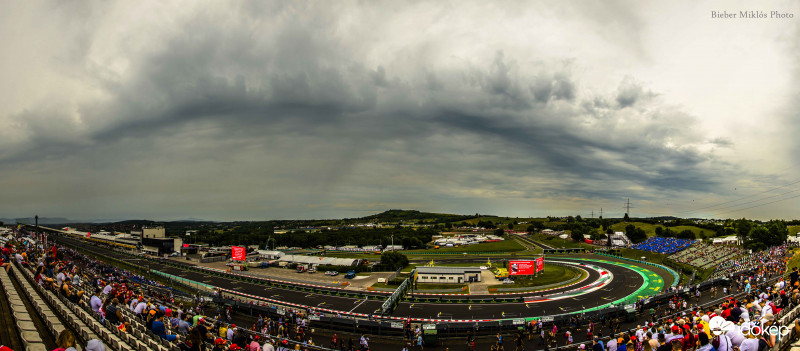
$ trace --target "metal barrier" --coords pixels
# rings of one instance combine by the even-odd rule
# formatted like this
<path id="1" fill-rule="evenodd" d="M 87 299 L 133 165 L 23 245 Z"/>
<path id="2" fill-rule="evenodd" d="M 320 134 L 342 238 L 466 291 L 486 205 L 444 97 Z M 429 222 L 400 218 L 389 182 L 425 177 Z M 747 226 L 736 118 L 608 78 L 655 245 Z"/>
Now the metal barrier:
<path id="1" fill-rule="evenodd" d="M 381 306 L 381 315 L 387 315 L 391 313 L 395 307 L 402 296 L 404 295 L 411 283 L 411 279 L 415 276 L 416 269 L 411 271 L 410 276 L 403 281 L 400 285 L 387 299 Z"/>
<path id="2" fill-rule="evenodd" d="M 219 262 L 227 260 L 227 257 L 225 256 L 215 256 L 211 257 L 203 257 L 199 259 L 199 262 L 202 263 L 206 263 Z"/>

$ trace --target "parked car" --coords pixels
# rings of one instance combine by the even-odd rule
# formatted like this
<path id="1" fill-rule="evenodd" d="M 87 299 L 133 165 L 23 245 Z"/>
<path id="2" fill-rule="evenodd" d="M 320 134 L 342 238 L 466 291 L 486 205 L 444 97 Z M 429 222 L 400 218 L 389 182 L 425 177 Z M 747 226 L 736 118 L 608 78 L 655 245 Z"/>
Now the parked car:
<path id="1" fill-rule="evenodd" d="M 514 284 L 514 281 L 511 279 L 507 278 L 502 281 L 503 284 Z"/>
<path id="2" fill-rule="evenodd" d="M 349 271 L 348 271 L 344 277 L 344 278 L 348 279 L 352 279 L 356 276 L 356 272 L 353 270 Z"/>

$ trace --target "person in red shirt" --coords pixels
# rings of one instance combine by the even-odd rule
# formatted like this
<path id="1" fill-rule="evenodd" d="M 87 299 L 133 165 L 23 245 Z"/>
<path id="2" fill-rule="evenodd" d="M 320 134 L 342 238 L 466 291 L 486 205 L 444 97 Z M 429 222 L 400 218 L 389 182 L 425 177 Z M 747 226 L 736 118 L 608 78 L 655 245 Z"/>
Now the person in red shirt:
<path id="1" fill-rule="evenodd" d="M 2 255 L 0 255 L 0 267 L 1 267 L 5 268 L 8 273 L 12 265 L 10 263 L 12 258 L 12 254 L 11 245 L 10 243 L 6 243 L 6 244 L 2 251 Z"/>
<path id="2" fill-rule="evenodd" d="M 684 324 L 683 327 L 683 332 L 684 336 L 682 346 L 682 351 L 686 351 L 690 350 L 696 346 L 695 344 L 696 342 L 696 338 L 692 332 L 691 333 L 691 328 L 689 324 Z"/>
<path id="3" fill-rule="evenodd" d="M 731 313 L 730 308 L 729 306 L 728 308 L 727 302 L 725 306 L 725 307 L 721 314 L 721 317 L 726 319 L 727 320 Z"/>

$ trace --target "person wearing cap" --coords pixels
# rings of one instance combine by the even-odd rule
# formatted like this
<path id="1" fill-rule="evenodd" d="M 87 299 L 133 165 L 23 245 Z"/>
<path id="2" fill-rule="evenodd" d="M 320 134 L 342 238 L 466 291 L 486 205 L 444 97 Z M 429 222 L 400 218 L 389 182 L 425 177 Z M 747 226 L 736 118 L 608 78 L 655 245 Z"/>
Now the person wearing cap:
<path id="1" fill-rule="evenodd" d="M 233 351 L 237 350 L 241 350 L 241 347 L 239 345 L 235 344 L 231 344 L 229 348 L 229 350 Z"/>
<path id="2" fill-rule="evenodd" d="M 152 309 L 146 312 L 146 319 L 145 326 L 147 329 L 152 330 L 152 324 L 155 319 L 156 312 L 157 311 Z"/>
<path id="3" fill-rule="evenodd" d="M 218 337 L 219 338 L 216 338 L 214 342 L 214 346 L 212 349 L 212 351 L 223 351 L 225 350 L 226 340 L 222 338 Z"/>
<path id="4" fill-rule="evenodd" d="M 198 330 L 204 342 L 212 342 L 214 339 L 213 335 L 209 332 L 205 324 L 205 319 L 203 318 L 198 318 L 197 320 L 197 324 L 194 329 Z"/>
<path id="5" fill-rule="evenodd" d="M 665 334 L 665 342 L 670 344 L 672 340 L 682 336 L 681 328 L 674 324 L 667 329 L 669 332 Z"/>

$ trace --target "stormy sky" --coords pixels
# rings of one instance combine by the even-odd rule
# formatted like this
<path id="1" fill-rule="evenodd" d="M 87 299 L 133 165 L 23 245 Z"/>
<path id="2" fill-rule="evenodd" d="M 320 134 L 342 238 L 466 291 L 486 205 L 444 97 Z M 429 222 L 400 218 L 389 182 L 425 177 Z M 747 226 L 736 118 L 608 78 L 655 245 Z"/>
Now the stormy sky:
<path id="1" fill-rule="evenodd" d="M 753 2 L 519 1 L 285 1 L 173 1 L 45 2 L 0 2 L 0 78 L 0 218 L 40 215 L 84 220 L 114 218 L 242 220 L 355 217 L 394 208 L 465 214 L 478 213 L 508 216 L 589 215 L 623 216 L 623 203 L 630 197 L 633 216 L 800 218 L 800 2 L 778 1 L 763 6 Z M 793 19 L 717 19 L 710 11 L 753 11 L 793 13 Z"/>

